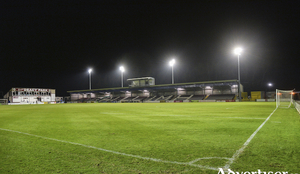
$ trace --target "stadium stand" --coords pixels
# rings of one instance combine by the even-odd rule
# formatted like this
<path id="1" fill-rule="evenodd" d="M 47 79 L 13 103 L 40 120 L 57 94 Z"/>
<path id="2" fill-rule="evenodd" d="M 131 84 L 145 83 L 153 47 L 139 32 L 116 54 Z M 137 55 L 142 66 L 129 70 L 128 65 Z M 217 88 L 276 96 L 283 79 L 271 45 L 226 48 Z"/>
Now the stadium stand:
<path id="1" fill-rule="evenodd" d="M 110 100 L 111 99 L 108 95 L 107 97 L 102 97 L 95 99 L 94 100 L 94 101 L 101 102 L 106 102 Z"/>
<path id="2" fill-rule="evenodd" d="M 193 95 L 181 95 L 177 97 L 176 100 L 179 101 L 187 100 Z"/>
<path id="3" fill-rule="evenodd" d="M 163 97 L 164 96 L 157 96 L 152 99 L 150 100 L 153 101 L 157 101 Z"/>
<path id="4" fill-rule="evenodd" d="M 188 99 L 190 100 L 203 100 L 206 95 L 194 95 L 190 98 Z"/>
<path id="5" fill-rule="evenodd" d="M 152 97 L 150 97 L 144 101 L 151 101 L 158 96 L 156 96 L 156 95 Z"/>
<path id="6" fill-rule="evenodd" d="M 170 95 L 168 96 L 163 96 L 161 100 L 167 100 L 165 101 L 171 100 L 175 97 L 177 96 Z"/>
<path id="7" fill-rule="evenodd" d="M 80 103 L 88 103 L 86 102 L 91 100 L 88 98 L 80 98 L 82 99 L 78 99 L 77 102 Z"/>
<path id="8" fill-rule="evenodd" d="M 118 97 L 107 98 L 103 98 L 100 102 L 110 102 L 114 100 L 116 100 L 120 97 L 116 96 Z"/>
<path id="9" fill-rule="evenodd" d="M 181 83 L 175 84 L 171 84 L 155 85 L 153 82 L 153 85 L 143 84 L 150 79 L 146 78 L 136 78 L 134 82 L 139 82 L 137 86 L 132 86 L 120 88 L 106 88 L 102 89 L 82 90 L 69 91 L 71 101 L 86 102 L 93 102 L 93 100 L 100 102 L 155 102 L 169 102 L 192 101 L 194 102 L 202 100 L 234 100 L 236 95 L 238 95 L 238 81 L 236 80 L 209 81 L 201 82 Z M 125 98 L 124 95 L 130 96 Z M 224 93 L 226 94 L 219 94 Z M 134 96 L 136 97 L 129 97 Z"/>
<path id="10" fill-rule="evenodd" d="M 160 97 L 155 100 L 157 101 L 162 100 L 166 100 L 164 99 L 168 97 L 166 96 L 160 96 Z"/>
<path id="11" fill-rule="evenodd" d="M 110 100 L 109 102 L 116 102 L 120 101 L 126 97 L 117 97 L 115 98 Z"/>
<path id="12" fill-rule="evenodd" d="M 210 95 L 204 100 L 233 100 L 235 96 L 234 94 L 212 94 L 214 95 Z"/>
<path id="13" fill-rule="evenodd" d="M 107 102 L 112 99 L 109 98 L 101 98 L 95 101 L 101 102 L 105 103 L 103 102 Z"/>
<path id="14" fill-rule="evenodd" d="M 149 97 L 138 96 L 138 97 L 132 100 L 133 101 L 138 101 L 139 102 L 147 100 Z"/>
<path id="15" fill-rule="evenodd" d="M 126 97 L 121 100 L 119 101 L 124 102 L 128 102 L 138 97 Z"/>

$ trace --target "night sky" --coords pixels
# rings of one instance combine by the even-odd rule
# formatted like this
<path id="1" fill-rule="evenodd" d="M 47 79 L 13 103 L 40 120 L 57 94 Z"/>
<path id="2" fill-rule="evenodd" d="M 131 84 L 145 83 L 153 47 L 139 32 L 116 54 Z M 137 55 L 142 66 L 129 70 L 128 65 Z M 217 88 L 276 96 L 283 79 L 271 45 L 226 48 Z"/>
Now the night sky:
<path id="1" fill-rule="evenodd" d="M 237 79 L 237 56 L 233 54 L 234 48 L 238 46 L 244 48 L 241 57 L 241 81 L 244 86 L 244 90 L 248 92 L 255 90 L 295 89 L 300 90 L 300 65 L 298 60 L 300 55 L 300 7 L 298 1 L 241 1 L 200 1 L 196 3 L 192 1 L 160 1 L 132 0 L 116 1 L 112 0 L 104 1 L 35 1 L 9 0 L 0 2 L 0 92 L 0 97 L 13 87 L 48 88 L 56 89 L 57 96 L 65 96 L 69 90 L 81 90 L 89 88 L 88 77 L 88 68 L 93 68 L 92 77 L 92 88 L 98 88 L 117 87 L 121 86 L 121 77 L 119 68 L 122 64 L 125 68 L 124 79 L 140 77 L 154 77 L 157 84 L 171 84 L 171 68 L 168 63 L 173 58 L 177 59 L 174 69 L 175 83 Z M 267 83 L 273 83 L 274 87 L 268 88 Z"/>

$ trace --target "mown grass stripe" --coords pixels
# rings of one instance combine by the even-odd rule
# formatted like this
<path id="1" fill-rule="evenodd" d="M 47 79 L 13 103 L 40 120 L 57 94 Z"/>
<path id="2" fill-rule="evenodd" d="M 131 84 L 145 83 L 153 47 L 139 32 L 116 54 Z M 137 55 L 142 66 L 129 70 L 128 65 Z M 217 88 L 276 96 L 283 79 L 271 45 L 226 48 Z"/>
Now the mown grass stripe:
<path id="1" fill-rule="evenodd" d="M 148 160 L 156 162 L 167 163 L 183 165 L 188 165 L 200 168 L 215 170 L 218 170 L 218 168 L 207 166 L 197 165 L 189 162 L 185 162 L 169 161 L 153 158 L 147 157 L 143 157 L 138 155 L 128 154 L 120 152 L 109 150 L 92 146 L 82 144 L 78 143 L 61 140 L 52 138 L 45 137 L 37 135 L 22 132 L 6 129 L 0 128 L 0 130 L 12 132 L 22 134 L 39 138 L 56 141 L 70 144 L 75 145 L 82 146 L 88 148 L 94 149 L 111 153 L 119 155 L 142 159 L 144 160 Z"/>
<path id="2" fill-rule="evenodd" d="M 225 170 L 229 169 L 231 165 L 240 155 L 248 145 L 257 133 L 265 124 L 275 112 L 277 110 L 277 106 L 275 109 L 268 117 L 256 130 L 247 140 L 240 149 L 236 151 L 236 152 L 232 157 L 226 164 L 224 167 Z"/>

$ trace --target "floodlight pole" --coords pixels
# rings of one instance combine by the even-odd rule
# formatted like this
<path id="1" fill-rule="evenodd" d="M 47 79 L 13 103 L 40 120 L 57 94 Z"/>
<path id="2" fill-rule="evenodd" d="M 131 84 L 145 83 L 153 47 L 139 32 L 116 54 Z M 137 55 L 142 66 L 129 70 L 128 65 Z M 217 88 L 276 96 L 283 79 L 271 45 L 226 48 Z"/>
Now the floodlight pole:
<path id="1" fill-rule="evenodd" d="M 121 72 L 121 85 L 123 89 L 123 74 L 125 70 L 123 66 L 122 65 L 119 69 Z"/>
<path id="2" fill-rule="evenodd" d="M 239 58 L 240 54 L 238 54 L 238 86 L 239 98 L 239 102 L 241 102 L 241 91 L 240 87 L 241 83 L 240 78 L 240 62 Z"/>
<path id="3" fill-rule="evenodd" d="M 91 91 L 91 73 L 89 73 L 89 82 L 90 80 L 89 88 Z"/>
<path id="4" fill-rule="evenodd" d="M 169 64 L 172 68 L 172 84 L 174 84 L 174 76 L 173 67 L 175 63 L 175 59 L 172 59 L 169 63 Z"/>
<path id="5" fill-rule="evenodd" d="M 123 89 L 123 71 L 121 71 L 121 85 Z"/>
<path id="6" fill-rule="evenodd" d="M 89 88 L 91 91 L 91 70 L 89 70 Z"/>
<path id="7" fill-rule="evenodd" d="M 172 68 L 172 84 L 174 84 L 174 78 L 173 65 Z"/>

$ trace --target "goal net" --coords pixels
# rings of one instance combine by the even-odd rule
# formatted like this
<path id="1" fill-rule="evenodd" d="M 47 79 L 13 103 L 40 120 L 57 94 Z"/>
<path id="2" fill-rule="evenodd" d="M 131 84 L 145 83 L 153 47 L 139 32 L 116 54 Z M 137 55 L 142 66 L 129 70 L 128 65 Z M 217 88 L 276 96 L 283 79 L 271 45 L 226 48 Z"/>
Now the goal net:
<path id="1" fill-rule="evenodd" d="M 7 105 L 8 101 L 7 103 L 7 99 L 0 99 L 0 105 Z"/>
<path id="2" fill-rule="evenodd" d="M 290 108 L 291 105 L 293 101 L 293 90 L 280 90 L 276 89 L 276 107 L 283 108 Z"/>

